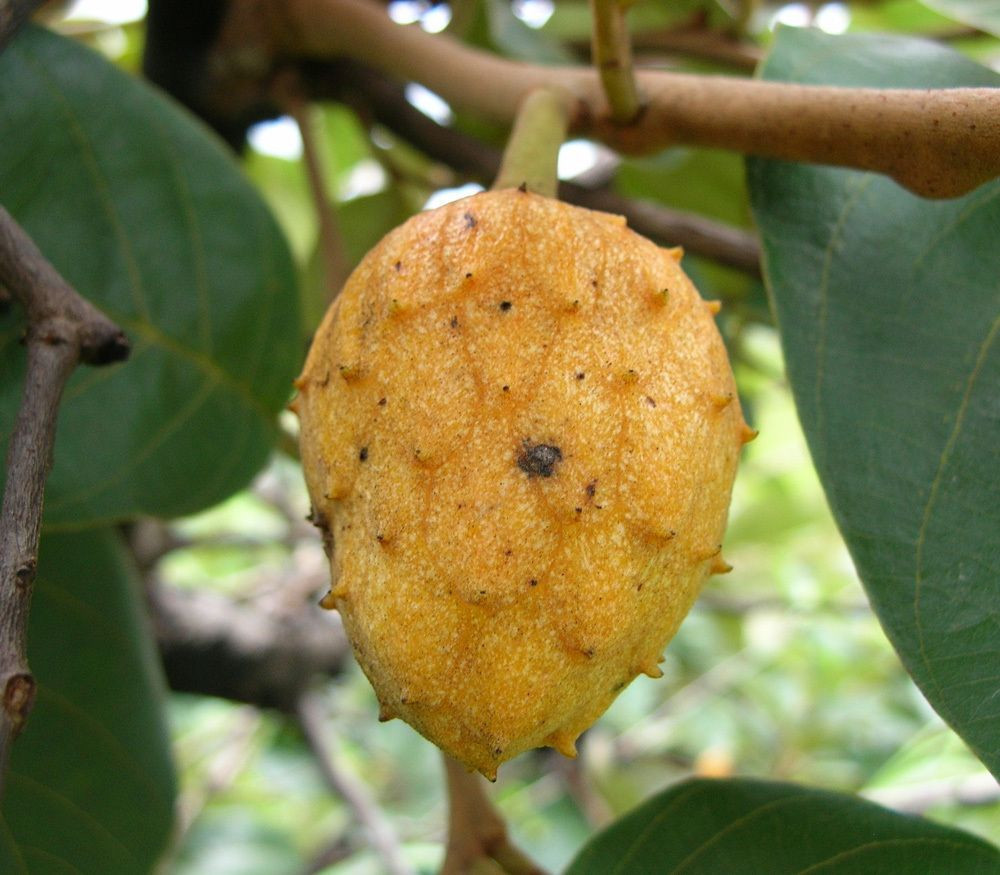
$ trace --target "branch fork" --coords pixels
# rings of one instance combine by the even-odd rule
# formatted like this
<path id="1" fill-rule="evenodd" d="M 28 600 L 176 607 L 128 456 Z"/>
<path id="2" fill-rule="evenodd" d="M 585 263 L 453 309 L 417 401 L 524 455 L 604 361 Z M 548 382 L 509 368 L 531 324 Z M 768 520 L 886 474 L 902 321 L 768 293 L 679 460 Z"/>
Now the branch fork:
<path id="1" fill-rule="evenodd" d="M 37 563 L 45 482 L 50 469 L 58 408 L 63 388 L 78 363 L 102 365 L 126 359 L 130 346 L 121 329 L 77 293 L 61 277 L 7 211 L 0 207 L 0 284 L 24 307 L 28 323 L 24 338 L 28 356 L 22 400 L 11 435 L 7 459 L 7 474 L 0 514 L 0 756 L 0 792 L 12 742 L 23 729 L 35 699 L 36 682 L 28 666 L 26 650 L 27 626 Z"/>

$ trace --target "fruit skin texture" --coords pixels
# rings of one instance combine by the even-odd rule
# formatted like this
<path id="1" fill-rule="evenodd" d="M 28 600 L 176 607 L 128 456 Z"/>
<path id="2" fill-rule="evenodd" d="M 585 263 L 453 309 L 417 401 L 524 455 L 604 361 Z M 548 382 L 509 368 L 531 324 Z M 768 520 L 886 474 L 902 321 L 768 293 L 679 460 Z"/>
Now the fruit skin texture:
<path id="1" fill-rule="evenodd" d="M 493 778 L 499 764 L 527 749 L 548 744 L 572 756 L 575 740 L 639 672 L 659 677 L 658 658 L 710 573 L 728 570 L 719 553 L 740 446 L 748 437 L 724 346 L 712 319 L 715 308 L 702 300 L 678 264 L 679 251 L 662 249 L 626 228 L 624 219 L 513 189 L 485 192 L 416 216 L 386 236 L 357 267 L 319 329 L 298 384 L 302 461 L 317 523 L 325 533 L 334 583 L 323 604 L 339 609 L 359 661 L 379 697 L 383 720 L 399 716 L 467 766 Z"/>

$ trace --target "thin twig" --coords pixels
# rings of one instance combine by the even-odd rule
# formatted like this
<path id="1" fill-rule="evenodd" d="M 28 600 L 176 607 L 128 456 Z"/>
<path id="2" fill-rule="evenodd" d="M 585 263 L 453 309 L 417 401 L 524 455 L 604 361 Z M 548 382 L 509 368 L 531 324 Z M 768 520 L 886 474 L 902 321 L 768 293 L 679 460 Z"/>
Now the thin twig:
<path id="1" fill-rule="evenodd" d="M 627 28 L 622 0 L 591 0 L 590 4 L 592 19 L 592 62 L 598 70 L 614 123 L 624 125 L 633 122 L 640 113 L 642 106 L 633 68 L 631 45 Z"/>
<path id="2" fill-rule="evenodd" d="M 349 274 L 348 261 L 334 206 L 327 192 L 326 177 L 323 161 L 318 149 L 315 127 L 310 116 L 311 107 L 300 98 L 288 102 L 289 113 L 298 125 L 303 145 L 303 156 L 310 190 L 317 219 L 320 255 L 322 260 L 327 303 L 332 302 Z"/>
<path id="3" fill-rule="evenodd" d="M 44 4 L 44 0 L 0 0 L 0 53 L 6 47 L 9 42 L 37 10 Z"/>
<path id="4" fill-rule="evenodd" d="M 296 708 L 296 717 L 304 737 L 315 758 L 324 779 L 333 792 L 342 798 L 349 807 L 359 823 L 366 831 L 372 846 L 381 859 L 384 871 L 392 875 L 413 875 L 413 870 L 403 857 L 400 845 L 394 829 L 362 782 L 341 766 L 327 739 L 329 728 L 325 718 L 323 706 L 316 693 L 305 693 L 299 698 Z"/>
<path id="5" fill-rule="evenodd" d="M 489 800 L 484 787 L 484 779 L 477 774 L 468 772 L 459 762 L 442 753 L 446 776 L 449 804 L 448 842 L 445 860 L 440 875 L 469 875 L 474 872 L 491 870 L 481 864 L 493 861 L 496 865 L 491 869 L 509 875 L 546 875 L 545 871 L 510 842 L 505 822 Z"/>
<path id="6" fill-rule="evenodd" d="M 26 650 L 27 626 L 37 562 L 45 482 L 50 468 L 59 401 L 66 381 L 79 362 L 100 365 L 126 359 L 130 347 L 121 329 L 75 292 L 61 277 L 7 211 L 0 207 L 0 283 L 21 303 L 27 314 L 27 365 L 23 395 L 10 440 L 7 461 L 7 477 L 0 514 L 0 688 L 3 696 L 0 711 L 0 793 L 12 743 L 24 726 L 34 701 L 36 683 L 28 666 Z"/>

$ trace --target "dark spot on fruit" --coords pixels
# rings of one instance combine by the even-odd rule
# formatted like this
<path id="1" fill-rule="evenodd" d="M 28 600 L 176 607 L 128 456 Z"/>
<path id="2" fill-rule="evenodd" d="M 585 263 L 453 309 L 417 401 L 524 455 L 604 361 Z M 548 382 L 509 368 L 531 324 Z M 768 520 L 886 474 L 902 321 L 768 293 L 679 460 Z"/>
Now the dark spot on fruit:
<path id="1" fill-rule="evenodd" d="M 518 191 L 522 193 L 527 193 L 527 185 L 526 181 L 523 181 L 518 187 Z"/>
<path id="2" fill-rule="evenodd" d="M 468 279 L 472 278 L 473 274 L 471 272 L 467 272 L 465 275 L 465 278 Z"/>
<path id="3" fill-rule="evenodd" d="M 557 446 L 545 444 L 532 444 L 528 441 L 524 441 L 523 450 L 517 460 L 517 466 L 530 477 L 539 476 L 547 478 L 553 476 L 555 466 L 562 458 L 561 450 Z"/>
<path id="4" fill-rule="evenodd" d="M 364 463 L 368 457 L 368 450 L 367 446 L 360 448 L 359 455 L 359 460 Z"/>
<path id="5" fill-rule="evenodd" d="M 502 391 L 504 392 L 508 392 L 509 390 L 509 385 L 505 385 L 502 387 Z"/>
<path id="6" fill-rule="evenodd" d="M 579 514 L 582 513 L 582 507 L 575 507 L 575 512 Z"/>
<path id="7" fill-rule="evenodd" d="M 644 584 L 640 582 L 636 587 L 637 591 L 642 591 Z"/>
<path id="8" fill-rule="evenodd" d="M 394 265 L 395 270 L 400 273 L 402 265 L 401 261 L 396 261 Z"/>
<path id="9" fill-rule="evenodd" d="M 585 489 L 587 496 L 591 498 L 595 496 L 597 488 L 597 480 L 594 480 L 587 484 Z"/>
<path id="10" fill-rule="evenodd" d="M 457 329 L 459 322 L 457 316 L 453 316 L 450 321 L 450 327 L 453 329 Z"/>
<path id="11" fill-rule="evenodd" d="M 585 379 L 585 375 L 586 376 L 584 372 L 577 372 L 575 376 L 577 380 L 581 380 Z"/>
<path id="12" fill-rule="evenodd" d="M 503 753 L 503 748 L 494 748 L 494 755 L 498 757 Z"/>
<path id="13" fill-rule="evenodd" d="M 651 407 L 654 408 L 657 406 L 656 401 L 652 397 L 647 395 L 645 398 L 646 403 Z"/>
<path id="14" fill-rule="evenodd" d="M 510 310 L 512 306 L 512 302 L 506 300 L 501 302 L 499 306 L 501 311 L 506 312 Z"/>
<path id="15" fill-rule="evenodd" d="M 467 211 L 464 215 L 465 225 L 467 229 L 471 229 L 477 226 L 477 221 L 474 215 Z"/>
<path id="16" fill-rule="evenodd" d="M 595 651 L 593 648 L 588 648 L 581 651 L 585 657 L 589 659 L 593 658 Z"/>
<path id="17" fill-rule="evenodd" d="M 480 590 L 479 591 L 479 595 L 484 596 L 486 595 L 487 591 L 483 589 L 482 589 Z"/>
<path id="18" fill-rule="evenodd" d="M 377 533 L 376 536 L 376 540 L 380 543 L 382 543 L 384 539 L 384 535 L 381 533 Z"/>
<path id="19" fill-rule="evenodd" d="M 506 551 L 505 549 L 504 555 L 508 557 L 512 555 L 513 551 L 511 549 L 507 549 Z"/>
<path id="20" fill-rule="evenodd" d="M 386 406 L 387 402 L 387 397 L 383 397 L 378 400 L 378 405 L 383 407 Z"/>
<path id="21" fill-rule="evenodd" d="M 612 692 L 617 692 L 623 689 L 626 685 L 627 681 L 622 681 L 615 684 L 612 688 Z"/>

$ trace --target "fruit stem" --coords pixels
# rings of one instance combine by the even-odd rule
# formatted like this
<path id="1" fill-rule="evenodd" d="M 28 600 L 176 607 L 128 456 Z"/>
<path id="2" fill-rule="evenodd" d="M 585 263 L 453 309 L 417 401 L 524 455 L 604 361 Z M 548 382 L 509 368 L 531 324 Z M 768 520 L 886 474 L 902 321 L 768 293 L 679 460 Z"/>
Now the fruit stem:
<path id="1" fill-rule="evenodd" d="M 493 186 L 494 190 L 521 187 L 548 197 L 556 197 L 558 185 L 557 165 L 559 149 L 566 138 L 572 101 L 571 94 L 561 89 L 543 87 L 530 92 L 520 106 L 502 160 L 501 166 Z"/>

